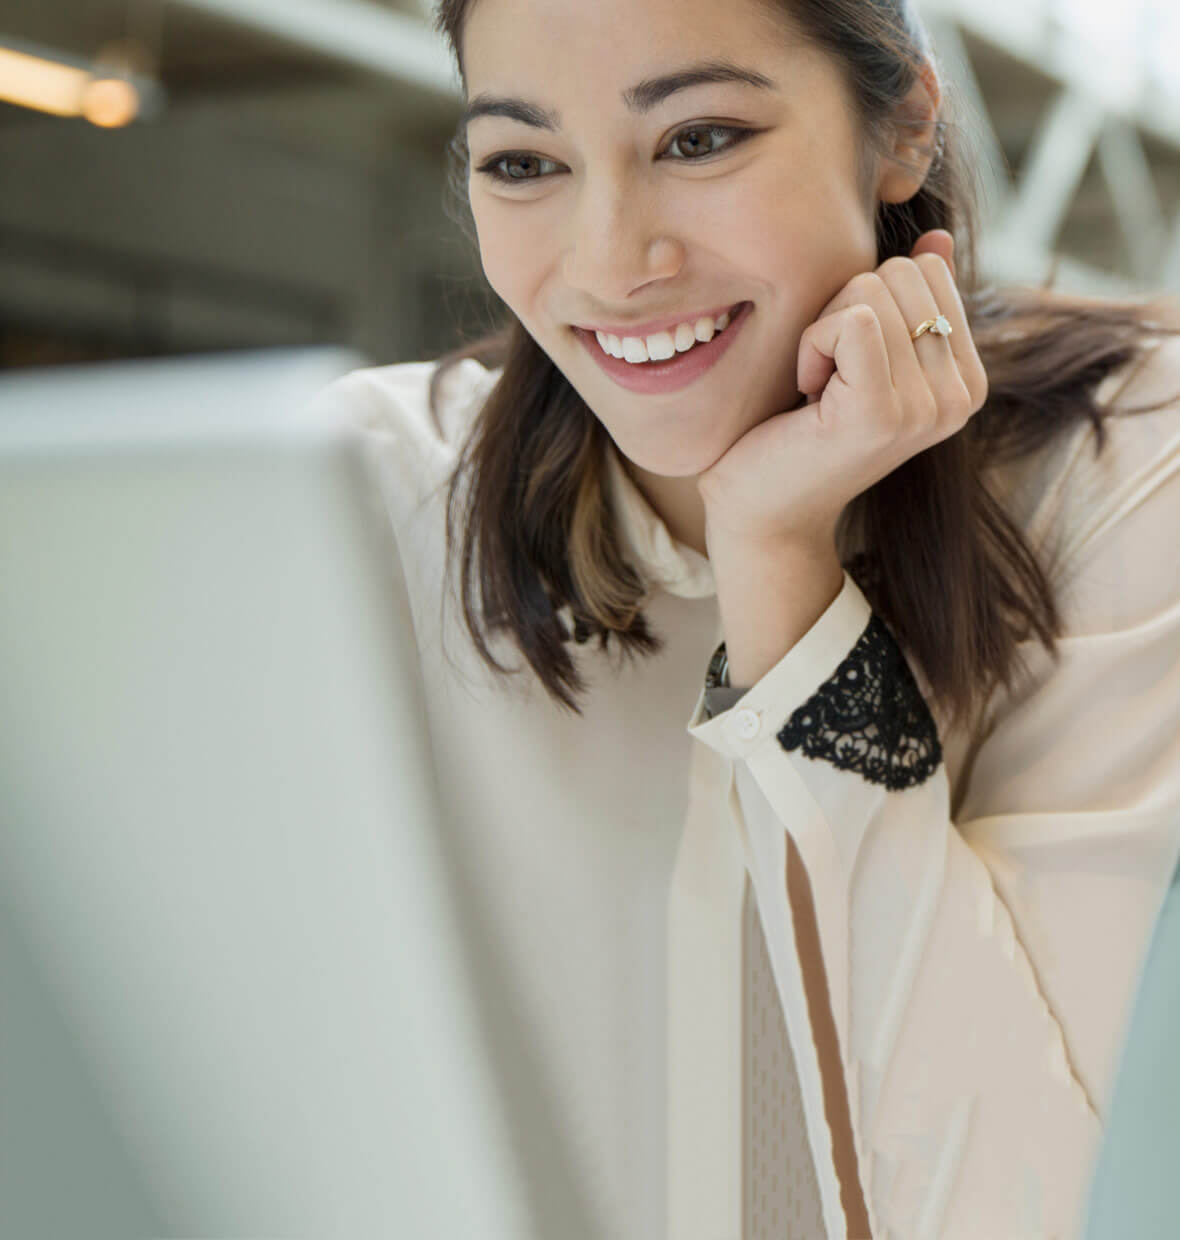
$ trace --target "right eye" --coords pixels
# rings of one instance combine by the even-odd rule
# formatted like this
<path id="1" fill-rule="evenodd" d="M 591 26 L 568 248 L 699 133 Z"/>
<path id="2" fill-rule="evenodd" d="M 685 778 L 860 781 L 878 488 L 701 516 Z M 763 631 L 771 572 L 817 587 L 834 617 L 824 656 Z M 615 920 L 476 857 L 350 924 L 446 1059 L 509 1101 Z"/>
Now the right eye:
<path id="1" fill-rule="evenodd" d="M 526 172 L 518 176 L 501 169 L 501 165 L 522 165 L 535 167 L 545 164 L 557 166 L 554 161 L 544 159 L 531 154 L 519 152 L 510 152 L 494 155 L 475 170 L 503 184 L 516 185 L 526 181 L 543 179 L 543 174 L 537 171 L 536 175 Z"/>

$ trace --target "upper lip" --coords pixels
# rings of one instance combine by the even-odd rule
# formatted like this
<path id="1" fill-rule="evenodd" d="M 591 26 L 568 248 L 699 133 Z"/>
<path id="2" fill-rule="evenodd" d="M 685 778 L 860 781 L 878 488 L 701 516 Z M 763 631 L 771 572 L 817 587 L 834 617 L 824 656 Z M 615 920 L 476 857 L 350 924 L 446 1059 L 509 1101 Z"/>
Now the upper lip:
<path id="1" fill-rule="evenodd" d="M 681 323 L 695 324 L 698 319 L 705 317 L 716 318 L 727 311 L 732 312 L 744 302 L 722 304 L 714 309 L 674 315 L 631 325 L 576 325 L 582 330 L 618 336 L 620 339 L 626 336 L 642 338 L 671 329 Z"/>

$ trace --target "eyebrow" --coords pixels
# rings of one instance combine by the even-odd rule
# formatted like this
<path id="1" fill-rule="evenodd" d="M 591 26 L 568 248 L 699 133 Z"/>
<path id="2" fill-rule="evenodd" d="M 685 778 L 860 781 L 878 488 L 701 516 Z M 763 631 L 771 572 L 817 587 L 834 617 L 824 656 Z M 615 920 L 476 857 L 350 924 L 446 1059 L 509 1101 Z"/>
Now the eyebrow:
<path id="1" fill-rule="evenodd" d="M 777 90 L 776 82 L 761 73 L 723 60 L 714 59 L 691 64 L 655 78 L 645 79 L 622 93 L 622 99 L 628 110 L 641 115 L 648 113 L 677 92 L 703 84 L 739 83 L 765 90 Z M 461 123 L 464 128 L 475 119 L 486 116 L 505 117 L 535 128 L 558 132 L 561 127 L 559 114 L 520 98 L 494 96 L 483 92 L 470 101 L 463 112 Z"/>

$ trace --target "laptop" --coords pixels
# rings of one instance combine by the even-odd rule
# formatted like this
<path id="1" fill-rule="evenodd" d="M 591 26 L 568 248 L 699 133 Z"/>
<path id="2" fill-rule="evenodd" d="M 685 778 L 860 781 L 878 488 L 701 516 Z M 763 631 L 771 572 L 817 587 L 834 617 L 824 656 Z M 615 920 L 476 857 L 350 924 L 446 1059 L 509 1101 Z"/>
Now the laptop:
<path id="1" fill-rule="evenodd" d="M 0 377 L 0 1082 L 0 1234 L 25 1240 L 120 1237 L 443 1237 L 520 1240 L 533 1236 L 524 1156 L 511 1142 L 505 1065 L 492 1062 L 471 987 L 471 947 L 450 881 L 447 824 L 439 811 L 410 613 L 395 540 L 357 431 L 301 415 L 306 400 L 363 359 L 336 349 L 312 349 L 29 371 Z"/>
<path id="2" fill-rule="evenodd" d="M 1152 941 L 1140 977 L 1136 1000 L 1122 1051 L 1104 1137 L 1090 1191 L 1085 1240 L 1170 1240 L 1180 1232 L 1180 1195 L 1175 1177 L 1180 1163 L 1180 1025 L 1180 866 L 1178 862 L 1157 917 Z"/>

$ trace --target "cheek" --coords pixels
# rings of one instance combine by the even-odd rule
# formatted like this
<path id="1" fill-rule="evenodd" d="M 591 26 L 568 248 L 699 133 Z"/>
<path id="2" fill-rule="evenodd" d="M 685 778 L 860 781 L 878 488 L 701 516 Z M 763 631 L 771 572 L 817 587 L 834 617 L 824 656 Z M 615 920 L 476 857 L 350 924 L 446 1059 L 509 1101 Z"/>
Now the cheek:
<path id="1" fill-rule="evenodd" d="M 810 322 L 854 275 L 875 268 L 875 233 L 854 191 L 842 186 L 803 185 L 796 183 L 776 196 L 761 195 L 760 201 L 776 204 L 749 217 L 744 242 L 747 252 L 757 255 L 758 267 L 781 300 Z"/>
<path id="2" fill-rule="evenodd" d="M 539 256 L 537 246 L 528 244 L 528 232 L 517 223 L 506 219 L 496 207 L 478 207 L 472 202 L 481 263 L 486 279 L 496 293 L 514 310 L 521 304 L 523 293 L 530 285 L 532 265 L 538 262 Z"/>
<path id="3" fill-rule="evenodd" d="M 714 204 L 709 226 L 715 235 L 725 235 L 727 252 L 769 275 L 775 284 L 786 281 L 786 293 L 804 293 L 797 283 L 816 271 L 829 270 L 832 263 L 847 255 L 850 245 L 859 248 L 863 228 L 855 193 L 834 178 L 822 164 L 802 173 L 803 158 L 777 161 L 736 187 L 734 194 Z"/>

